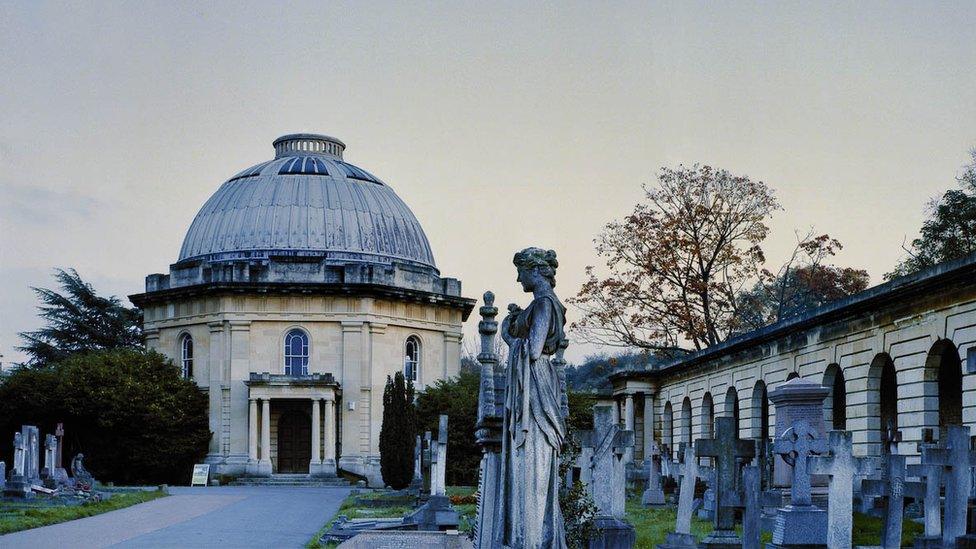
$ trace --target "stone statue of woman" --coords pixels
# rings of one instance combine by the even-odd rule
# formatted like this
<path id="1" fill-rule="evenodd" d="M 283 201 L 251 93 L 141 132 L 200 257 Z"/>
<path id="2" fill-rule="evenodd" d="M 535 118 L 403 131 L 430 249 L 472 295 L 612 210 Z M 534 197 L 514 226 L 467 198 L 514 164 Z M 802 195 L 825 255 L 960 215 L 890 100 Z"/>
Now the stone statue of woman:
<path id="1" fill-rule="evenodd" d="M 533 293 L 533 300 L 524 310 L 513 304 L 501 327 L 501 334 L 509 348 L 503 429 L 502 468 L 505 495 L 502 521 L 505 546 L 518 549 L 566 548 L 563 518 L 559 506 L 559 462 L 560 450 L 566 433 L 565 420 L 561 411 L 561 387 L 553 357 L 564 337 L 565 309 L 554 293 L 555 271 L 558 266 L 555 251 L 536 248 L 528 248 L 517 253 L 513 261 L 518 271 L 518 279 L 524 291 Z"/>

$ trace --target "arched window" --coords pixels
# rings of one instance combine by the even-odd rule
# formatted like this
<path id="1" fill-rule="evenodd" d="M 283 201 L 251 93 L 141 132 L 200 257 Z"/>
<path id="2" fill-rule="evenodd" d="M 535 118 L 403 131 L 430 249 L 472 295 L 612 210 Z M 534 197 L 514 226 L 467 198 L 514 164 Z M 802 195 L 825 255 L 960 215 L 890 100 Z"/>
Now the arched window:
<path id="1" fill-rule="evenodd" d="M 404 368 L 404 375 L 406 380 L 417 381 L 420 364 L 420 340 L 415 336 L 409 336 L 405 343 Z"/>
<path id="2" fill-rule="evenodd" d="M 307 333 L 302 330 L 296 328 L 288 332 L 284 341 L 284 371 L 285 375 L 307 375 L 307 370 L 309 355 L 309 341 Z"/>
<path id="3" fill-rule="evenodd" d="M 193 375 L 193 344 L 192 337 L 188 334 L 184 334 L 180 341 L 180 361 L 182 378 L 191 379 Z"/>

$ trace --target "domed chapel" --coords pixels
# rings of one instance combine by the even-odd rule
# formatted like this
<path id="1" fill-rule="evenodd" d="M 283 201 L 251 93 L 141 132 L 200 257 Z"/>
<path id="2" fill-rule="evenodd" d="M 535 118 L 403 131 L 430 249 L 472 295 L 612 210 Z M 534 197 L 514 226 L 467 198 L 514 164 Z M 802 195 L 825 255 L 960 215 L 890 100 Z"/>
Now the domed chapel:
<path id="1" fill-rule="evenodd" d="M 459 373 L 462 325 L 476 302 L 462 296 L 460 280 L 440 276 L 428 239 L 414 214 L 387 183 L 343 159 L 345 145 L 336 138 L 313 134 L 293 134 L 274 140 L 275 157 L 239 172 L 222 184 L 197 214 L 187 232 L 177 261 L 170 266 L 169 274 L 149 274 L 145 292 L 129 298 L 144 311 L 147 346 L 171 358 L 209 397 L 210 428 L 213 434 L 207 458 L 214 474 L 260 476 L 284 473 L 335 476 L 339 468 L 366 477 L 371 486 L 383 486 L 379 464 L 379 436 L 382 419 L 382 399 L 386 378 L 400 370 L 420 388 Z"/>

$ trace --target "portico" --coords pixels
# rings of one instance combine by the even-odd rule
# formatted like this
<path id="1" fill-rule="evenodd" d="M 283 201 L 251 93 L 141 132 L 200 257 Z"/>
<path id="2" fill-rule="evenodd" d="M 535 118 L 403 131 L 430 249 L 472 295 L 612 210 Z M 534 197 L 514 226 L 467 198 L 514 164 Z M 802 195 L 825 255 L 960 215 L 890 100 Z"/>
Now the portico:
<path id="1" fill-rule="evenodd" d="M 338 439 L 336 432 L 338 422 L 337 413 L 337 402 L 341 397 L 341 392 L 331 374 L 293 375 L 279 375 L 251 373 L 247 381 L 249 406 L 247 474 L 253 476 L 269 476 L 273 473 L 306 473 L 312 476 L 335 476 Z"/>

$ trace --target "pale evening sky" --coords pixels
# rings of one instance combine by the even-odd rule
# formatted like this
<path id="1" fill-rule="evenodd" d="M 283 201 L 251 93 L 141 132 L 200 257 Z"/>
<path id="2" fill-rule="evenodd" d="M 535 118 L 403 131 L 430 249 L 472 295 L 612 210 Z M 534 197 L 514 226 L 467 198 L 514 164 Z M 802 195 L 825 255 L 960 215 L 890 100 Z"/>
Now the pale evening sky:
<path id="1" fill-rule="evenodd" d="M 222 182 L 239 170 L 272 157 L 271 140 L 282 134 L 302 131 L 328 133 L 347 142 L 346 158 L 390 183 L 423 224 L 443 275 L 460 278 L 469 298 L 494 289 L 501 307 L 520 296 L 510 257 L 529 244 L 557 249 L 560 261 L 557 291 L 564 299 L 577 291 L 585 265 L 596 262 L 591 240 L 608 220 L 627 214 L 661 165 L 708 163 L 769 183 L 786 209 L 775 216 L 767 249 L 774 264 L 794 245 L 794 230 L 815 226 L 846 244 L 837 262 L 867 268 L 874 284 L 902 256 L 901 242 L 917 233 L 926 201 L 950 187 L 976 141 L 976 2 L 660 3 L 254 3 L 248 4 L 116 2 L 58 4 L 26 1 L 0 3 L 0 350 L 6 361 L 21 360 L 16 333 L 39 326 L 30 285 L 50 286 L 52 267 L 74 267 L 101 292 L 125 295 L 142 291 L 145 274 L 167 271 L 197 210 Z M 594 349 L 576 344 L 567 355 L 576 361 Z M 467 338 L 476 335 L 476 313 L 467 326 Z"/>

